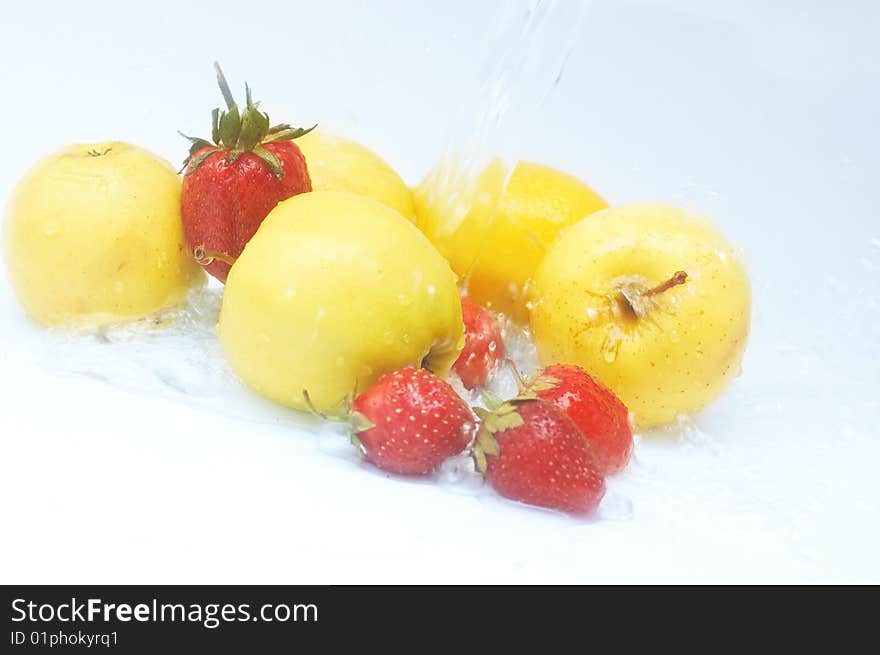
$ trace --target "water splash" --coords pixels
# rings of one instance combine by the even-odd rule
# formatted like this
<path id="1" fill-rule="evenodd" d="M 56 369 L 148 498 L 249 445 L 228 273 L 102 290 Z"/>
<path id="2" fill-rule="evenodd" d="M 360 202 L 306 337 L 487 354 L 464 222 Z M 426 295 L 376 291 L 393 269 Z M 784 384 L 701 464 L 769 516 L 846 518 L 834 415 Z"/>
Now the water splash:
<path id="1" fill-rule="evenodd" d="M 484 45 L 476 96 L 464 98 L 459 110 L 448 127 L 446 151 L 420 186 L 431 209 L 430 214 L 443 218 L 444 227 L 432 226 L 429 231 L 451 234 L 475 206 L 482 206 L 490 188 L 500 193 L 514 167 L 501 164 L 505 160 L 514 162 L 522 156 L 521 142 L 530 136 L 530 125 L 516 125 L 516 119 L 524 123 L 541 114 L 541 107 L 563 78 L 567 62 L 581 32 L 590 5 L 587 1 L 531 0 L 526 2 L 507 3 L 496 20 L 497 31 Z M 494 209 L 490 205 L 488 219 L 474 238 L 477 248 L 464 256 L 475 261 L 491 226 Z M 503 180 L 489 170 L 500 166 Z"/>
<path id="2" fill-rule="evenodd" d="M 33 349 L 42 365 L 56 374 L 88 377 L 136 394 L 160 396 L 203 407 L 207 411 L 252 421 L 289 423 L 314 434 L 317 451 L 366 467 L 350 442 L 344 425 L 322 424 L 312 417 L 270 404 L 257 397 L 242 386 L 223 358 L 215 332 L 223 288 L 213 280 L 205 287 L 192 291 L 183 307 L 147 320 L 105 328 L 94 335 L 39 333 Z M 459 184 L 463 175 L 470 182 L 495 154 L 515 160 L 519 154 L 519 140 L 528 136 L 510 128 L 510 121 L 520 114 L 535 116 L 563 77 L 568 58 L 580 32 L 589 4 L 562 0 L 531 0 L 506 4 L 496 22 L 497 32 L 485 42 L 477 98 L 463 98 L 457 118 L 449 126 L 448 150 L 465 165 L 445 174 L 450 184 Z M 430 480 L 449 492 L 484 497 L 493 493 L 474 470 L 470 457 L 464 455 L 448 460 Z M 526 377 L 538 369 L 537 355 L 528 331 L 502 318 L 506 352 Z M 488 389 L 505 398 L 518 392 L 516 377 L 508 366 L 502 366 L 492 380 Z M 631 504 L 616 490 L 603 503 L 602 516 L 619 518 L 631 514 Z M 455 389 L 472 404 L 482 404 L 479 394 L 465 390 L 456 376 L 450 378 Z M 314 315 L 312 338 L 319 338 L 323 309 Z M 401 306 L 413 303 L 413 297 L 401 295 Z M 384 335 L 386 342 L 395 335 L 389 328 Z M 415 275 L 413 284 L 421 289 L 421 280 Z M 426 295 L 433 296 L 437 290 L 428 286 Z M 293 297 L 298 291 L 291 287 L 286 296 Z"/>

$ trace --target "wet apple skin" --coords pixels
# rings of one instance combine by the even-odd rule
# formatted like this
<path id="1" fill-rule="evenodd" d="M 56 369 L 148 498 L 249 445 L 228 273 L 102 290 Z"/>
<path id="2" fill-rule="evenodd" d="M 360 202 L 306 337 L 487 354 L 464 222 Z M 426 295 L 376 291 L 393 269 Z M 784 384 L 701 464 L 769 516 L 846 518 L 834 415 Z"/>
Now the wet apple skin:
<path id="1" fill-rule="evenodd" d="M 43 325 L 93 329 L 108 323 L 139 318 L 181 302 L 190 288 L 205 281 L 186 244 L 180 218 L 180 180 L 171 164 L 146 150 L 121 141 L 70 145 L 40 160 L 18 183 L 11 196 L 4 223 L 4 252 L 11 285 L 29 317 Z"/>
<path id="2" fill-rule="evenodd" d="M 452 267 L 467 283 L 468 295 L 477 302 L 505 315 L 521 324 L 527 323 L 528 283 L 547 251 L 566 230 L 585 216 L 606 207 L 607 203 L 589 186 L 574 176 L 545 165 L 521 161 L 510 168 L 495 158 L 473 179 L 453 163 L 441 164 L 413 191 L 419 226 L 450 262 Z"/>
<path id="3" fill-rule="evenodd" d="M 279 403 L 300 409 L 308 409 L 302 392 L 307 391 L 314 406 L 322 412 L 338 412 L 348 395 L 366 390 L 380 375 L 404 366 L 425 366 L 441 377 L 447 376 L 465 341 L 457 279 L 448 264 L 419 230 L 395 211 L 370 198 L 345 192 L 317 191 L 286 199 L 272 210 L 231 269 L 224 292 L 218 331 L 223 350 L 236 373 L 255 391 Z"/>
<path id="4" fill-rule="evenodd" d="M 664 204 L 635 204 L 610 208 L 591 215 L 572 227 L 546 255 L 536 274 L 529 319 L 542 365 L 564 363 L 580 365 L 614 391 L 629 408 L 639 429 L 672 422 L 678 415 L 695 413 L 717 397 L 739 373 L 750 325 L 751 295 L 748 275 L 735 247 L 707 219 Z M 642 318 L 634 320 L 616 305 L 617 287 L 621 279 L 640 278 L 649 286 L 660 284 L 681 269 L 687 273 L 687 281 L 654 296 L 652 309 Z"/>

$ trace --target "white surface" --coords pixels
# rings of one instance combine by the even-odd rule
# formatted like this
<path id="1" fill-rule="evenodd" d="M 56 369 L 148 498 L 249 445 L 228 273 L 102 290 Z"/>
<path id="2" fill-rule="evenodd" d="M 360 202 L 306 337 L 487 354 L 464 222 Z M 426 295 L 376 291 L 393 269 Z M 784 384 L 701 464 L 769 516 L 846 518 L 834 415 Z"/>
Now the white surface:
<path id="1" fill-rule="evenodd" d="M 581 175 L 613 201 L 666 200 L 713 214 L 724 231 L 745 248 L 754 285 L 755 320 L 742 378 L 695 422 L 642 440 L 631 468 L 613 482 L 603 520 L 583 522 L 502 502 L 468 484 L 403 483 L 351 462 L 332 435 L 317 434 L 307 420 L 263 402 L 226 378 L 209 332 L 99 344 L 45 335 L 28 323 L 0 277 L 0 582 L 285 582 L 880 581 L 880 475 L 880 223 L 877 188 L 880 154 L 880 8 L 870 1 L 823 7 L 805 3 L 604 2 L 593 3 L 557 85 L 547 75 L 559 52 L 504 60 L 527 70 L 509 84 L 511 107 L 490 142 L 503 154 L 545 161 Z M 8 9 L 0 43 L 5 148 L 0 163 L 0 199 L 38 156 L 68 142 L 122 137 L 179 162 L 186 148 L 174 130 L 203 133 L 217 96 L 209 64 L 218 57 L 236 87 L 247 78 L 274 119 L 320 123 L 366 141 L 414 182 L 485 108 L 486 54 L 511 45 L 493 38 L 500 9 L 497 3 L 259 3 L 261 14 L 235 3 L 32 3 Z M 568 39 L 544 30 L 542 46 Z"/>

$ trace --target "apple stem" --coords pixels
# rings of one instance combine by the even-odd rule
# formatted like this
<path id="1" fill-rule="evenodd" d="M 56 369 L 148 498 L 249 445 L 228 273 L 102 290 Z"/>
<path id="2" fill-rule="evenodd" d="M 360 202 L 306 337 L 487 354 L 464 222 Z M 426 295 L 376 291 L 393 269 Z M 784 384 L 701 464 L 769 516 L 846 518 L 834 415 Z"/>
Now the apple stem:
<path id="1" fill-rule="evenodd" d="M 236 258 L 230 256 L 224 253 L 207 250 L 203 244 L 193 249 L 193 256 L 196 262 L 202 266 L 207 266 L 216 260 L 221 261 L 231 266 L 236 262 Z"/>
<path id="2" fill-rule="evenodd" d="M 97 149 L 93 149 L 89 150 L 86 154 L 92 157 L 98 157 L 106 155 L 111 152 L 111 146 L 102 151 L 98 151 Z"/>
<path id="3" fill-rule="evenodd" d="M 677 271 L 673 276 L 664 282 L 644 292 L 644 295 L 650 297 L 662 293 L 671 288 L 685 283 L 689 277 L 685 271 Z"/>
<path id="4" fill-rule="evenodd" d="M 652 288 L 644 289 L 643 278 L 639 280 L 630 280 L 618 286 L 619 292 L 617 298 L 617 303 L 625 316 L 633 321 L 643 318 L 655 304 L 653 297 L 679 285 L 683 284 L 689 279 L 686 271 L 677 271 L 667 280 Z"/>

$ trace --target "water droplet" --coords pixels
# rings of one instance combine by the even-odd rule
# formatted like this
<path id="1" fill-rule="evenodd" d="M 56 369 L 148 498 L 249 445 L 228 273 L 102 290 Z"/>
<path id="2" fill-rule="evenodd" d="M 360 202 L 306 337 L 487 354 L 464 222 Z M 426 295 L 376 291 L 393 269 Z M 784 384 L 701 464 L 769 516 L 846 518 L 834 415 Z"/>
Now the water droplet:
<path id="1" fill-rule="evenodd" d="M 385 344 L 390 345 L 394 343 L 394 331 L 390 327 L 385 329 L 383 333 L 383 340 Z"/>
<path id="2" fill-rule="evenodd" d="M 123 292 L 125 287 L 124 283 L 120 280 L 116 280 L 114 284 L 114 288 L 117 293 L 121 293 Z"/>
<path id="3" fill-rule="evenodd" d="M 400 294 L 399 293 L 398 298 L 399 303 L 403 306 L 409 306 L 412 302 L 412 298 L 409 296 L 405 294 Z"/>
<path id="4" fill-rule="evenodd" d="M 342 355 L 338 356 L 337 357 L 335 362 L 338 367 L 343 367 L 345 364 L 345 359 Z"/>
<path id="5" fill-rule="evenodd" d="M 678 343 L 680 340 L 680 336 L 678 330 L 674 329 L 672 329 L 669 333 L 669 338 L 672 343 Z"/>
<path id="6" fill-rule="evenodd" d="M 316 313 L 315 318 L 313 324 L 313 328 L 311 336 L 311 341 L 313 342 L 318 339 L 319 333 L 319 324 L 321 320 L 324 316 L 325 312 L 324 308 L 319 308 Z"/>
<path id="7" fill-rule="evenodd" d="M 616 361 L 623 335 L 619 328 L 614 326 L 609 331 L 602 345 L 602 352 L 604 360 L 608 363 L 612 363 Z"/>
<path id="8" fill-rule="evenodd" d="M 632 519 L 634 511 L 632 500 L 610 489 L 603 499 L 599 508 L 599 514 L 602 519 L 608 520 L 623 521 Z"/>
<path id="9" fill-rule="evenodd" d="M 607 342 L 603 346 L 603 357 L 607 363 L 612 363 L 616 360 L 617 352 L 617 342 Z"/>
<path id="10" fill-rule="evenodd" d="M 53 236 L 57 234 L 59 227 L 58 223 L 55 219 L 51 219 L 45 223 L 43 230 L 45 235 L 49 236 Z"/>
<path id="11" fill-rule="evenodd" d="M 474 469 L 472 457 L 465 455 L 461 455 L 449 458 L 442 463 L 437 472 L 436 476 L 441 483 L 450 484 L 455 484 L 463 482 L 473 477 Z"/>
<path id="12" fill-rule="evenodd" d="M 404 333 L 401 338 L 404 344 L 410 344 L 411 340 L 410 336 L 408 333 Z"/>
<path id="13" fill-rule="evenodd" d="M 488 348 L 489 352 L 495 352 L 497 348 L 497 343 L 493 340 L 488 344 Z"/>

